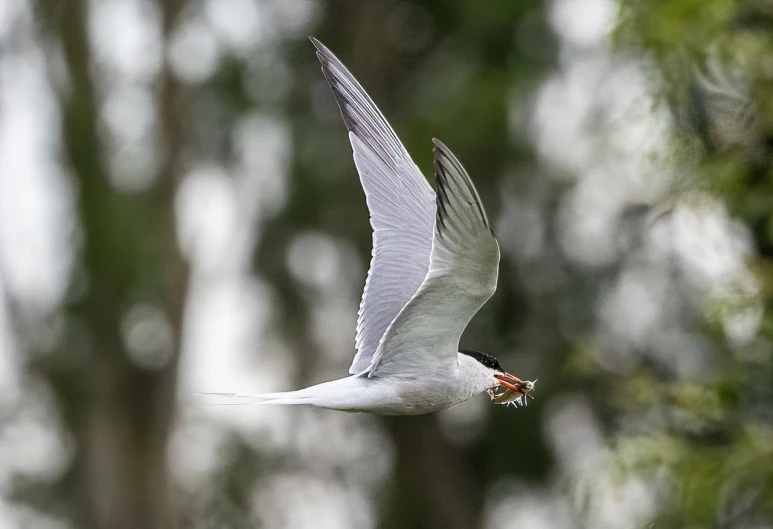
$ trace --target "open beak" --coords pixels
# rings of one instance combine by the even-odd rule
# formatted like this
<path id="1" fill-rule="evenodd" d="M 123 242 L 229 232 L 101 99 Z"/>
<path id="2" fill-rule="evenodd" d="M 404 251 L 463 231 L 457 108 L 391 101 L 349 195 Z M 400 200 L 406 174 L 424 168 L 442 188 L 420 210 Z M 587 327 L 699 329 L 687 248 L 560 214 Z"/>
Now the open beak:
<path id="1" fill-rule="evenodd" d="M 494 377 L 498 381 L 500 386 L 513 390 L 520 393 L 524 393 L 525 383 L 520 379 L 511 374 L 507 373 L 501 374 L 495 374 Z"/>

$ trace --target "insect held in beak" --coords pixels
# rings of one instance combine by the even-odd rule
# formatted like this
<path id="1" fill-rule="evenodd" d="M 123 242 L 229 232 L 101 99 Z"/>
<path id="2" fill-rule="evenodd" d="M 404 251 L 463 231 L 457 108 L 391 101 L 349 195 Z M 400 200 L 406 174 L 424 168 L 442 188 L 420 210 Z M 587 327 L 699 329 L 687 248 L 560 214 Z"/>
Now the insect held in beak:
<path id="1" fill-rule="evenodd" d="M 503 375 L 494 375 L 500 381 L 500 385 L 494 388 L 489 388 L 488 393 L 492 402 L 501 405 L 526 406 L 528 402 L 528 398 L 535 398 L 530 394 L 534 389 L 537 379 L 533 381 L 522 381 L 511 375 L 507 374 Z"/>

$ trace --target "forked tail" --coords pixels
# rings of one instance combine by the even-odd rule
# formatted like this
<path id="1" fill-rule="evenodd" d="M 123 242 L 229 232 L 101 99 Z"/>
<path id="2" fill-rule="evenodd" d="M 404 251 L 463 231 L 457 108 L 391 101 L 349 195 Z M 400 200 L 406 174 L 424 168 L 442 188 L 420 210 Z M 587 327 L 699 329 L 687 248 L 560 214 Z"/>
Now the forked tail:
<path id="1" fill-rule="evenodd" d="M 216 397 L 229 400 L 226 402 L 218 402 L 214 404 L 218 406 L 235 405 L 267 404 L 278 405 L 291 405 L 312 404 L 312 398 L 308 395 L 304 395 L 302 390 L 298 391 L 282 392 L 273 393 L 255 394 L 251 395 L 247 394 L 204 392 L 200 394 L 212 397 Z"/>
<path id="2" fill-rule="evenodd" d="M 327 382 L 295 391 L 258 394 L 206 393 L 206 395 L 215 396 L 227 401 L 220 404 L 231 405 L 265 404 L 288 405 L 306 405 L 350 411 L 370 409 L 381 403 L 382 399 L 373 392 L 374 383 L 365 378 L 349 377 Z M 387 393 L 392 393 L 391 388 L 387 388 Z"/>

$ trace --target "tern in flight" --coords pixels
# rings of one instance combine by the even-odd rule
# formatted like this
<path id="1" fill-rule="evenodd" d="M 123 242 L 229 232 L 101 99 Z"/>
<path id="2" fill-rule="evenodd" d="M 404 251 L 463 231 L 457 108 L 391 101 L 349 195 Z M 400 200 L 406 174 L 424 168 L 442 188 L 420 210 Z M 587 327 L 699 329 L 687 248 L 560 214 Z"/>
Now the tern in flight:
<path id="1" fill-rule="evenodd" d="M 349 370 L 350 376 L 294 391 L 253 395 L 220 394 L 262 404 L 301 405 L 388 415 L 416 415 L 442 410 L 487 391 L 496 404 L 524 404 L 535 384 L 505 372 L 496 358 L 487 354 L 458 348 L 461 335 L 470 320 L 496 290 L 500 254 L 498 244 L 476 189 L 462 165 L 444 144 L 434 139 L 435 193 L 419 170 L 376 105 L 346 67 L 319 41 L 312 38 L 323 72 L 333 92 L 347 128 L 354 159 L 366 197 L 373 234 L 372 258 L 359 310 L 355 342 L 357 352 Z"/>

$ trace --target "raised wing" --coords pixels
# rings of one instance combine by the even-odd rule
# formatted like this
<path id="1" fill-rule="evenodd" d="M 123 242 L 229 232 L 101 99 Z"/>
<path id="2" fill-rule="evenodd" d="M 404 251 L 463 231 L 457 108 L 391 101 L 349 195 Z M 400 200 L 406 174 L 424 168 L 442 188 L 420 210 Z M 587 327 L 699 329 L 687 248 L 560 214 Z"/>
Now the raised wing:
<path id="1" fill-rule="evenodd" d="M 388 123 L 362 87 L 346 68 L 322 43 L 312 38 L 325 76 L 331 87 L 348 130 L 355 162 L 366 197 L 373 234 L 372 258 L 359 310 L 355 343 L 358 351 L 349 370 L 350 374 L 361 374 L 369 368 L 381 338 L 389 325 L 422 284 L 429 268 L 435 210 L 435 193 L 412 160 Z"/>
<path id="2" fill-rule="evenodd" d="M 437 198 L 437 213 L 429 272 L 418 291 L 406 305 L 387 330 L 373 360 L 369 376 L 422 376 L 433 370 L 445 372 L 456 363 L 459 339 L 470 319 L 495 292 L 498 277 L 499 247 L 477 192 L 465 170 L 446 146 L 434 139 L 434 149 Z"/>

